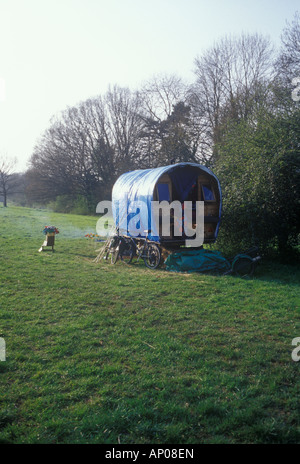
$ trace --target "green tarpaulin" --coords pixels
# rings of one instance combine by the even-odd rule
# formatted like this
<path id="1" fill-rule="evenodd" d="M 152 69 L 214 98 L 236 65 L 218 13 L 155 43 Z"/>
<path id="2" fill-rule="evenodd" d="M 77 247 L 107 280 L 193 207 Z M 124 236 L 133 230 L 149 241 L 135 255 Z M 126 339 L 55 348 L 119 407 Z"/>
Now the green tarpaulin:
<path id="1" fill-rule="evenodd" d="M 196 272 L 219 271 L 224 272 L 230 269 L 231 267 L 230 263 L 222 256 L 220 252 L 216 251 L 212 251 L 203 249 L 191 250 L 186 249 L 182 251 L 176 252 L 169 255 L 165 262 L 166 268 L 168 271 L 181 272 Z"/>

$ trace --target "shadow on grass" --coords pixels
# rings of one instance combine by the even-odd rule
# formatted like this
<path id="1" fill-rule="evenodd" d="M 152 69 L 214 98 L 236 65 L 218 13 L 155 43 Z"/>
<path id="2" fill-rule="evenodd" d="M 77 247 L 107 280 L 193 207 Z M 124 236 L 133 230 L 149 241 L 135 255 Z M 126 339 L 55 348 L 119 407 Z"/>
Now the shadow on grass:
<path id="1" fill-rule="evenodd" d="M 276 261 L 270 261 L 266 260 L 259 264 L 253 276 L 254 279 L 261 281 L 271 282 L 275 282 L 281 285 L 299 286 L 300 278 L 300 265 L 295 263 L 291 264 L 282 264 Z"/>

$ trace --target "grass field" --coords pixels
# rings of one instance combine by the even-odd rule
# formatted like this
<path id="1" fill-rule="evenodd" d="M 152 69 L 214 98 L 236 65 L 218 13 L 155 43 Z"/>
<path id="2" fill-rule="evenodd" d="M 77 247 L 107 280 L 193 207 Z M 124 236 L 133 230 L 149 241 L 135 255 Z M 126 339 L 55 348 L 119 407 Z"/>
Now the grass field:
<path id="1" fill-rule="evenodd" d="M 213 275 L 169 273 L 162 269 L 151 271 L 141 264 L 126 265 L 120 262 L 114 266 L 107 263 L 93 264 L 99 245 L 83 237 L 87 232 L 94 232 L 97 218 L 59 214 L 26 208 L 0 208 L 0 336 L 6 341 L 6 362 L 0 362 L 0 441 L 10 443 L 196 444 L 201 443 L 300 443 L 299 407 L 300 363 L 292 360 L 292 339 L 300 336 L 299 311 L 300 289 L 300 267 L 263 262 L 252 279 Z M 37 252 L 44 239 L 42 228 L 53 224 L 61 230 L 56 239 L 55 251 Z"/>

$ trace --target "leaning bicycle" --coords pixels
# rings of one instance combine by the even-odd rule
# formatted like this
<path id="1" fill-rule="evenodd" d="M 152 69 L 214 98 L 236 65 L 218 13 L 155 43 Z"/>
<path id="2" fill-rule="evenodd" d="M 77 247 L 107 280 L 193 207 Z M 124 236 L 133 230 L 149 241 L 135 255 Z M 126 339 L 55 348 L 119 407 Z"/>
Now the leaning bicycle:
<path id="1" fill-rule="evenodd" d="M 129 241 L 129 238 L 120 235 L 118 230 L 117 233 L 110 237 L 107 241 L 103 250 L 100 257 L 107 261 L 110 260 L 112 264 L 116 264 L 119 258 L 124 262 L 129 264 L 132 260 L 135 253 L 135 247 L 134 242 Z"/>
<path id="2" fill-rule="evenodd" d="M 161 259 L 161 252 L 159 246 L 154 242 L 149 239 L 150 230 L 144 230 L 147 234 L 145 240 L 137 239 L 135 240 L 131 237 L 125 237 L 125 242 L 120 247 L 119 258 L 124 262 L 130 263 L 135 255 L 138 262 L 141 257 L 144 261 L 145 265 L 150 269 L 156 269 L 160 265 Z"/>
<path id="3" fill-rule="evenodd" d="M 103 251 L 103 259 L 105 260 L 109 260 L 109 255 L 110 257 L 111 263 L 114 264 L 116 263 L 119 257 L 120 247 L 120 235 L 116 234 L 111 237 L 110 237 L 105 246 L 105 248 Z"/>

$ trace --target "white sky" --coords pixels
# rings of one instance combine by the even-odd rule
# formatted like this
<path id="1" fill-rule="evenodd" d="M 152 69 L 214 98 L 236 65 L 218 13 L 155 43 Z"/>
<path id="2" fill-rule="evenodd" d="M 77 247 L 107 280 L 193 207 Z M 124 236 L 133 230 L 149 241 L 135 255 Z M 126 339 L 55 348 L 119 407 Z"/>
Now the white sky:
<path id="1" fill-rule="evenodd" d="M 270 36 L 275 45 L 280 45 L 280 36 L 287 20 L 292 21 L 295 11 L 300 10 L 299 0 L 0 0 L 0 154 L 19 158 L 18 171 L 24 170 L 36 141 L 49 124 L 50 118 L 56 113 L 92 96 L 105 93 L 110 85 L 116 84 L 133 89 L 138 88 L 155 74 L 176 74 L 189 82 L 193 82 L 194 59 L 221 37 L 227 34 L 253 33 L 257 32 Z"/>

